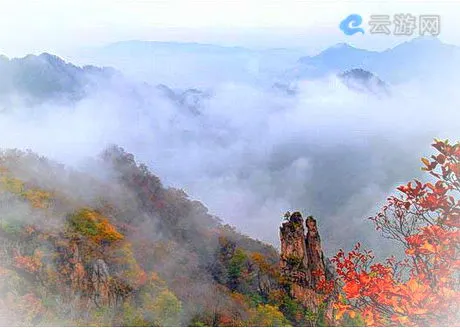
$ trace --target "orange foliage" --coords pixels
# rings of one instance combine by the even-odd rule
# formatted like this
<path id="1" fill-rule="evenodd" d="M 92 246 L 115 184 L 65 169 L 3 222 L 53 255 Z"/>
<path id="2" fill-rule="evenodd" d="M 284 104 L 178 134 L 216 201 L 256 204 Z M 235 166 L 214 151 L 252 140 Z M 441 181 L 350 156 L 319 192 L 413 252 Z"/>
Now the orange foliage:
<path id="1" fill-rule="evenodd" d="M 0 266 L 0 276 L 2 276 L 7 275 L 8 271 L 8 270 Z"/>
<path id="2" fill-rule="evenodd" d="M 123 239 L 123 235 L 117 231 L 117 229 L 109 222 L 108 218 L 105 217 L 100 213 L 94 210 L 88 208 L 84 208 L 70 217 L 70 221 L 74 228 L 79 232 L 93 240 L 94 242 L 99 243 L 103 241 L 112 242 L 117 241 Z"/>
<path id="3" fill-rule="evenodd" d="M 23 256 L 17 255 L 13 258 L 14 262 L 14 266 L 17 268 L 25 270 L 31 273 L 36 273 L 41 267 L 41 261 L 39 256 Z"/>
<path id="4" fill-rule="evenodd" d="M 359 313 L 367 325 L 397 325 L 414 326 L 437 325 L 459 325 L 459 310 L 460 297 L 458 275 L 460 267 L 459 253 L 460 237 L 459 233 L 460 203 L 459 199 L 460 187 L 460 144 L 451 145 L 447 142 L 437 141 L 432 145 L 441 153 L 432 157 L 432 161 L 422 158 L 426 171 L 437 179 L 436 184 L 416 182 L 398 188 L 401 193 L 398 197 L 394 196 L 388 199 L 388 203 L 376 217 L 372 218 L 378 230 L 382 231 L 384 235 L 403 244 L 406 252 L 406 258 L 400 262 L 391 257 L 384 263 L 372 264 L 373 254 L 369 251 L 362 251 L 359 244 L 347 255 L 341 250 L 334 258 L 337 268 L 337 272 L 343 283 L 343 291 L 347 300 L 342 298 L 336 305 L 336 317 L 339 321 L 345 313 L 352 317 Z"/>

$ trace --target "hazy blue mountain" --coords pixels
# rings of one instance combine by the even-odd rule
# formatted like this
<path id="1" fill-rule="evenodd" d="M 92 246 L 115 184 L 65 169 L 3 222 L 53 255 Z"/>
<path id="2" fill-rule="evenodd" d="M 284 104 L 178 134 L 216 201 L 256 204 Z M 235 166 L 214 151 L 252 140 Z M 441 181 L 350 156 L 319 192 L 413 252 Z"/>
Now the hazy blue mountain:
<path id="1" fill-rule="evenodd" d="M 332 74 L 338 74 L 351 69 L 360 68 L 373 73 L 391 83 L 397 83 L 423 77 L 435 77 L 450 71 L 452 66 L 460 64 L 460 47 L 444 44 L 436 38 L 420 37 L 398 45 L 393 48 L 380 52 L 359 49 L 343 43 L 329 48 L 314 56 L 301 57 L 295 66 L 285 74 L 284 79 L 288 80 L 307 79 L 316 78 Z"/>
<path id="2" fill-rule="evenodd" d="M 53 98 L 57 100 L 62 99 L 67 101 L 82 99 L 86 94 L 88 88 L 94 88 L 101 83 L 107 83 L 110 79 L 116 75 L 116 71 L 110 68 L 100 68 L 93 66 L 89 66 L 79 67 L 67 62 L 56 56 L 46 53 L 39 55 L 29 55 L 25 57 L 9 59 L 5 57 L 0 57 L 0 97 L 4 103 L 8 103 L 12 97 L 19 97 L 27 103 L 34 103 Z"/>
<path id="3" fill-rule="evenodd" d="M 298 64 L 293 72 L 294 76 L 298 78 L 305 77 L 319 77 L 331 72 L 341 72 L 355 67 L 364 65 L 369 61 L 372 56 L 378 55 L 378 52 L 376 52 L 355 48 L 345 43 L 341 43 L 329 48 L 328 48 L 316 56 L 310 57 L 302 57 L 298 60 Z"/>
<path id="4" fill-rule="evenodd" d="M 210 94 L 195 88 L 185 89 L 173 89 L 163 84 L 153 86 L 146 83 L 135 82 L 128 79 L 120 72 L 110 67 L 99 67 L 88 65 L 81 67 L 65 61 L 61 58 L 47 53 L 39 55 L 29 55 L 25 57 L 9 59 L 5 56 L 0 57 L 0 105 L 5 109 L 14 107 L 19 104 L 27 106 L 35 105 L 47 101 L 63 103 L 72 103 L 83 99 L 89 95 L 101 91 L 123 95 L 128 99 L 135 100 L 138 105 L 143 105 L 146 95 L 157 95 L 169 101 L 174 105 L 195 115 L 199 114 L 203 101 L 211 96 Z"/>
<path id="5" fill-rule="evenodd" d="M 154 84 L 165 84 L 180 88 L 196 88 L 211 87 L 221 83 L 254 83 L 271 85 L 267 81 L 280 74 L 296 63 L 297 59 L 305 53 L 297 49 L 266 49 L 260 50 L 241 47 L 230 47 L 217 45 L 194 43 L 139 41 L 126 41 L 107 45 L 105 47 L 82 50 L 73 60 L 84 64 L 107 65 L 117 68 L 129 77 L 139 79 Z"/>

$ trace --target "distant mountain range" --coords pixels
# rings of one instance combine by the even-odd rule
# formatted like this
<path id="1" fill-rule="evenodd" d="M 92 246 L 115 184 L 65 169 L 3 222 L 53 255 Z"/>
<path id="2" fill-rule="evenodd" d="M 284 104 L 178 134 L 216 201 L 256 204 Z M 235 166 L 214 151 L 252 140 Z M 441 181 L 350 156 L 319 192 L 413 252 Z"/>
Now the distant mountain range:
<path id="1" fill-rule="evenodd" d="M 109 67 L 99 67 L 88 65 L 80 67 L 65 61 L 61 58 L 47 53 L 39 55 L 29 55 L 25 57 L 9 59 L 4 56 L 0 57 L 0 105 L 3 109 L 13 107 L 18 104 L 28 106 L 50 101 L 61 103 L 72 103 L 83 99 L 92 93 L 102 90 L 111 90 L 118 93 L 122 93 L 141 101 L 144 94 L 156 94 L 170 101 L 174 105 L 185 110 L 194 115 L 199 115 L 203 101 L 212 96 L 207 92 L 193 88 L 186 89 L 171 88 L 164 84 L 153 86 L 146 83 L 133 82 L 126 78 L 121 72 Z"/>
<path id="2" fill-rule="evenodd" d="M 139 88 L 162 95 L 197 115 L 203 101 L 212 95 L 202 90 L 210 90 L 221 83 L 247 83 L 270 88 L 280 91 L 288 95 L 296 95 L 296 81 L 315 79 L 335 75 L 350 88 L 355 91 L 375 93 L 377 91 L 387 93 L 390 85 L 421 78 L 435 79 L 439 76 L 443 77 L 456 72 L 451 68 L 460 63 L 460 47 L 445 44 L 434 38 L 418 38 L 382 52 L 359 49 L 343 43 L 329 48 L 314 56 L 301 56 L 300 50 L 280 49 L 254 50 L 240 47 L 230 47 L 193 43 L 147 42 L 138 41 L 119 42 L 100 49 L 87 56 L 87 60 L 96 65 L 103 58 L 107 59 L 106 65 L 114 64 L 114 68 L 105 67 L 101 68 L 91 65 L 77 66 L 51 54 L 29 55 L 23 58 L 8 59 L 0 56 L 0 103 L 8 105 L 20 95 L 23 101 L 33 103 L 51 99 L 55 100 L 74 101 L 84 98 L 87 93 L 96 89 L 117 86 L 124 92 L 136 92 Z M 141 72 L 140 81 L 133 83 L 131 78 L 135 71 Z"/>
<path id="3" fill-rule="evenodd" d="M 460 63 L 460 47 L 442 43 L 439 39 L 431 37 L 420 37 L 383 51 L 373 51 L 357 48 L 343 42 L 328 48 L 316 55 L 306 57 L 302 49 L 275 48 L 262 50 L 246 48 L 194 43 L 135 41 L 120 42 L 85 51 L 80 58 L 85 63 L 110 65 L 120 70 L 129 77 L 134 77 L 155 84 L 163 84 L 184 89 L 199 88 L 211 88 L 222 83 L 246 83 L 283 90 L 289 94 L 295 94 L 295 87 L 290 86 L 294 81 L 315 79 L 333 75 L 338 75 L 354 69 L 361 69 L 369 72 L 378 77 L 389 85 L 403 83 L 411 80 L 444 78 L 450 74 L 454 74 L 452 68 Z"/>
<path id="4" fill-rule="evenodd" d="M 280 48 L 259 50 L 240 47 L 229 47 L 217 45 L 192 43 L 143 41 L 127 41 L 114 43 L 100 48 L 84 49 L 74 60 L 84 64 L 109 65 L 118 69 L 130 77 L 143 80 L 152 84 L 161 84 L 174 85 L 181 88 L 198 88 L 209 87 L 223 82 L 252 83 L 262 84 L 281 74 L 297 62 L 304 53 L 301 49 L 292 49 Z"/>
<path id="5" fill-rule="evenodd" d="M 301 57 L 295 66 L 286 72 L 284 79 L 289 80 L 310 79 L 332 74 L 338 74 L 352 69 L 359 68 L 373 73 L 390 83 L 398 83 L 421 77 L 431 76 L 450 71 L 454 63 L 460 64 L 460 47 L 444 44 L 436 38 L 423 38 L 414 39 L 382 52 L 372 51 L 356 48 L 344 43 L 338 44 L 323 51 L 317 55 Z"/>

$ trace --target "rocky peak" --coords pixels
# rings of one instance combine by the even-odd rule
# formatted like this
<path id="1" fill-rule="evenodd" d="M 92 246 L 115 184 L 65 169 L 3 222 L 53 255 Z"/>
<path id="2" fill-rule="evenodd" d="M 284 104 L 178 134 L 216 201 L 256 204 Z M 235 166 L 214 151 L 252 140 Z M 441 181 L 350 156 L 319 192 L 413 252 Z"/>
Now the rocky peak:
<path id="1" fill-rule="evenodd" d="M 308 270 L 308 259 L 305 240 L 304 220 L 299 212 L 295 212 L 289 216 L 288 221 L 283 223 L 280 229 L 281 241 L 281 253 L 280 266 L 283 275 L 292 279 L 301 280 L 301 283 L 310 284 L 311 280 L 311 274 Z M 297 279 L 293 277 L 297 275 Z"/>
<path id="2" fill-rule="evenodd" d="M 321 241 L 316 220 L 311 215 L 304 221 L 300 212 L 295 212 L 291 215 L 288 211 L 285 216 L 286 222 L 283 222 L 280 228 L 281 247 L 280 268 L 290 294 L 295 299 L 314 312 L 318 311 L 320 304 L 324 302 L 329 303 L 330 295 L 325 295 L 317 288 L 319 280 L 331 280 L 334 276 L 332 269 L 325 260 L 321 245 Z M 326 308 L 331 318 L 332 311 L 329 304 Z"/>

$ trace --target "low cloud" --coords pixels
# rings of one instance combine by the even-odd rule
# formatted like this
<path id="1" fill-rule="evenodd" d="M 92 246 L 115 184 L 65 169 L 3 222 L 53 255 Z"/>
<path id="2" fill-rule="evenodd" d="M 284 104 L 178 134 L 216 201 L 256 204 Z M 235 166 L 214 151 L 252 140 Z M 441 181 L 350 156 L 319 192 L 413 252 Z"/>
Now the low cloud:
<path id="1" fill-rule="evenodd" d="M 117 144 L 134 154 L 168 185 L 184 189 L 192 198 L 200 200 L 215 214 L 250 236 L 278 245 L 278 228 L 284 211 L 297 209 L 317 217 L 326 251 L 330 254 L 342 247 L 349 248 L 360 239 L 367 246 L 375 248 L 385 244 L 366 217 L 374 214 L 397 185 L 421 175 L 419 157 L 431 154 L 430 143 L 434 137 L 457 139 L 460 117 L 457 106 L 460 96 L 455 89 L 458 80 L 424 81 L 392 86 L 390 97 L 380 97 L 351 91 L 333 76 L 319 80 L 299 82 L 297 95 L 287 95 L 274 89 L 246 84 L 227 83 L 214 86 L 210 99 L 204 99 L 197 116 L 148 88 L 114 83 L 107 88 L 99 88 L 81 100 L 64 105 L 48 102 L 29 107 L 17 102 L 0 113 L 1 147 L 27 149 L 81 169 L 89 169 L 88 159 L 95 156 L 108 145 Z"/>

